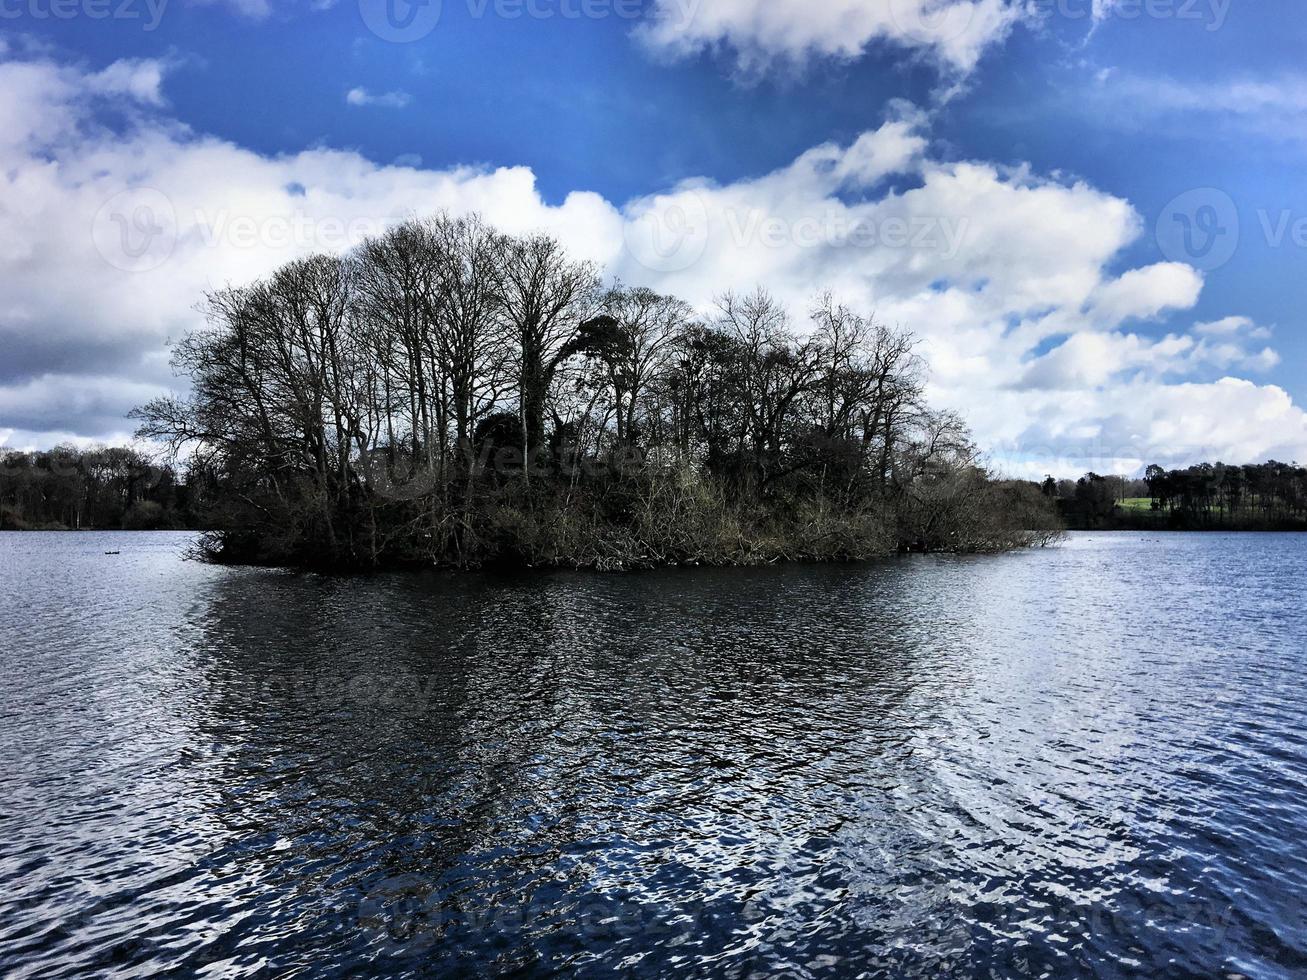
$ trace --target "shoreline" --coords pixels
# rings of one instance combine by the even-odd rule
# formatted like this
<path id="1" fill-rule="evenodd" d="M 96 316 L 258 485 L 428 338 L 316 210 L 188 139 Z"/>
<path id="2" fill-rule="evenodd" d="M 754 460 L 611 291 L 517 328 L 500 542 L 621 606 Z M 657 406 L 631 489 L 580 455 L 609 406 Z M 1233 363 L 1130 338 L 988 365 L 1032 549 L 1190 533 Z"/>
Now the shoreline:
<path id="1" fill-rule="evenodd" d="M 1210 525 L 1173 527 L 1169 522 L 1164 525 L 1133 525 L 1098 527 L 1068 526 L 1066 530 L 1087 533 L 1105 533 L 1124 532 L 1147 533 L 1193 533 L 1197 534 L 1218 533 L 1307 533 L 1307 525 L 1291 526 L 1216 526 Z"/>
<path id="2" fill-rule="evenodd" d="M 81 529 L 76 531 L 28 529 L 14 534 L 189 534 L 182 558 L 219 567 L 258 568 L 348 576 L 376 573 L 463 572 L 523 573 L 568 571 L 600 573 L 632 573 L 672 569 L 744 569 L 799 565 L 849 565 L 880 562 L 912 555 L 990 556 L 1055 547 L 1066 541 L 1064 531 L 1032 531 L 1019 540 L 958 547 L 914 547 L 898 545 L 832 547 L 828 550 L 805 550 L 801 547 L 785 548 L 775 542 L 738 547 L 725 551 L 678 555 L 622 552 L 557 555 L 534 560 L 519 553 L 490 554 L 461 561 L 445 558 L 395 557 L 347 560 L 257 553 L 258 548 L 223 546 L 211 532 L 182 529 Z"/>

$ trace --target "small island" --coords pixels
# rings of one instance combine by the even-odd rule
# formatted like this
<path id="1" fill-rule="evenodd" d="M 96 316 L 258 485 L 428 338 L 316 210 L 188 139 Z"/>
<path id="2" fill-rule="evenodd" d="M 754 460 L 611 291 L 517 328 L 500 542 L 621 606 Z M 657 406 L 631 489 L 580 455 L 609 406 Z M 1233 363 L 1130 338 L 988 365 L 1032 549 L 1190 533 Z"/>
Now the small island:
<path id="1" fill-rule="evenodd" d="M 900 551 L 993 552 L 1052 542 L 1062 531 L 1056 508 L 1034 483 L 996 479 L 988 473 L 962 419 L 925 402 L 926 367 L 910 334 L 848 309 L 829 295 L 816 298 L 803 330 L 765 290 L 721 294 L 714 315 L 700 320 L 688 303 L 650 289 L 603 283 L 595 265 L 572 259 L 552 236 L 507 236 L 477 216 L 409 220 L 342 256 L 320 255 L 287 264 L 257 283 L 215 291 L 206 297 L 207 324 L 175 346 L 174 368 L 189 380 L 189 395 L 157 399 L 135 411 L 141 437 L 162 442 L 186 460 L 191 507 L 205 514 L 204 556 L 214 561 L 339 569 L 502 564 L 611 570 L 674 564 L 751 564 L 788 560 L 854 560 Z"/>

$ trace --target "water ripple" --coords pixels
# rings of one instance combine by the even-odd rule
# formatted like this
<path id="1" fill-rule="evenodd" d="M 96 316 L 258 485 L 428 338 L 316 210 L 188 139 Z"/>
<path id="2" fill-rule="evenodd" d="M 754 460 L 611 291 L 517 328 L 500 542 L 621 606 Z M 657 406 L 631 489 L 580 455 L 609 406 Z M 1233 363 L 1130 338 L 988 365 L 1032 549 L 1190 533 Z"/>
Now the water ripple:
<path id="1" fill-rule="evenodd" d="M 987 559 L 921 557 L 864 566 L 682 571 L 631 576 L 385 576 L 345 579 L 180 563 L 185 535 L 0 534 L 0 626 L 6 665 L 0 708 L 0 968 L 6 975 L 419 976 L 502 974 L 785 976 L 1302 975 L 1307 969 L 1307 709 L 1300 695 L 1307 619 L 1307 539 L 1285 535 L 1082 535 L 1060 550 Z"/>

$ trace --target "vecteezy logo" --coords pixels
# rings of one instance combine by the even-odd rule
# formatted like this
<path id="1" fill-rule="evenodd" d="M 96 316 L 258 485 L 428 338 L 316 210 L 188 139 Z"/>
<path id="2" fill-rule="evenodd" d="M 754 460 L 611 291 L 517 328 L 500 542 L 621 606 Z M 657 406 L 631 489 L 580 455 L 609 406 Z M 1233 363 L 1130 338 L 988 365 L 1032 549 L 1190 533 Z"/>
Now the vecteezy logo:
<path id="1" fill-rule="evenodd" d="M 977 4 L 952 0 L 890 0 L 889 9 L 891 19 L 905 35 L 919 42 L 938 44 L 954 40 L 962 36 L 970 26 Z"/>
<path id="2" fill-rule="evenodd" d="M 636 261 L 651 271 L 662 272 L 680 272 L 694 265 L 703 255 L 708 244 L 709 224 L 707 208 L 701 196 L 693 190 L 682 190 L 670 195 L 660 195 L 637 202 L 629 208 L 623 231 L 627 250 Z"/>
<path id="3" fill-rule="evenodd" d="M 376 449 L 363 455 L 362 466 L 367 484 L 383 499 L 394 501 L 412 501 L 428 495 L 435 489 L 437 483 L 436 474 L 430 470 L 411 460 L 392 459 L 385 449 Z"/>
<path id="4" fill-rule="evenodd" d="M 407 873 L 383 880 L 367 890 L 359 906 L 359 924 L 384 954 L 411 954 L 428 949 L 438 940 L 444 924 L 442 919 L 438 893 L 429 880 L 415 874 Z"/>
<path id="5" fill-rule="evenodd" d="M 419 40 L 430 34 L 439 23 L 442 9 L 442 0 L 359 0 L 359 10 L 365 24 L 372 33 L 383 40 L 398 43 L 407 43 Z"/>
<path id="6" fill-rule="evenodd" d="M 1240 231 L 1240 221 L 1237 206 L 1228 194 L 1215 188 L 1203 188 L 1187 192 L 1173 199 L 1161 212 L 1156 225 L 1156 238 L 1163 255 L 1171 261 L 1185 263 L 1203 271 L 1211 271 L 1228 263 L 1237 249 Z"/>
<path id="7" fill-rule="evenodd" d="M 177 239 L 177 220 L 171 201 L 161 192 L 149 186 L 121 191 L 105 202 L 97 212 L 92 223 L 92 237 L 98 252 L 113 267 L 130 272 L 145 272 L 161 266 L 172 255 Z"/>

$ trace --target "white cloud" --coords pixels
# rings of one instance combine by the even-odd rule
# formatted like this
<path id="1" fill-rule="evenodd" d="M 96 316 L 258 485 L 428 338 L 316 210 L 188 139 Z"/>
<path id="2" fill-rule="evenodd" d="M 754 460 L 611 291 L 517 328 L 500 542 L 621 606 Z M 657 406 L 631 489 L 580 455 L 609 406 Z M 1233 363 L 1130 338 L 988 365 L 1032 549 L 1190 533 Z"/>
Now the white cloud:
<path id="1" fill-rule="evenodd" d="M 75 137 L 74 122 L 95 103 L 112 102 L 115 108 L 133 117 L 145 109 L 162 106 L 163 100 L 160 87 L 167 65 L 165 61 L 124 59 L 114 62 L 101 71 L 88 74 L 73 68 L 46 61 L 0 61 L 0 80 L 4 81 L 0 100 L 0 148 L 21 145 L 32 146 Z"/>
<path id="2" fill-rule="evenodd" d="M 1223 375 L 1269 369 L 1277 360 L 1265 328 L 1237 315 L 1151 338 L 1136 323 L 1193 307 L 1202 284 L 1196 271 L 1170 263 L 1111 272 L 1144 225 L 1129 203 L 1091 187 L 977 161 L 942 162 L 930 156 L 923 116 L 903 105 L 886 124 L 846 145 L 819 145 L 774 172 L 724 185 L 698 178 L 619 207 L 592 192 L 574 192 L 556 206 L 544 203 L 527 168 L 429 170 L 376 164 L 355 153 L 320 148 L 273 158 L 188 130 L 168 114 L 147 64 L 114 68 L 115 95 L 96 91 L 99 75 L 43 61 L 0 64 L 0 395 L 0 425 L 29 441 L 118 435 L 126 426 L 120 413 L 169 385 L 166 343 L 197 323 L 196 303 L 206 289 L 251 279 L 311 250 L 342 250 L 364 235 L 417 213 L 478 211 L 510 232 L 544 228 L 622 280 L 673 291 L 705 310 L 720 290 L 764 284 L 800 314 L 820 289 L 917 333 L 932 370 L 932 398 L 967 415 L 981 444 L 1017 471 L 1129 468 L 1129 460 L 1177 462 L 1208 456 L 1240 461 L 1268 455 L 1307 459 L 1307 419 L 1282 389 Z M 95 110 L 107 96 L 130 122 L 112 130 L 95 125 Z"/>
<path id="3" fill-rule="evenodd" d="M 372 106 L 388 108 L 403 108 L 412 103 L 412 96 L 404 91 L 395 91 L 384 93 L 371 93 L 361 86 L 348 90 L 345 99 L 346 103 L 352 106 Z"/>
<path id="4" fill-rule="evenodd" d="M 61 445 L 70 445 L 85 449 L 100 446 L 137 446 L 147 452 L 151 451 L 151 446 L 134 440 L 131 427 L 125 427 L 118 431 L 109 431 L 94 437 L 89 437 L 75 432 L 63 430 L 52 430 L 30 431 L 11 428 L 0 428 L 0 449 L 24 452 L 37 451 Z"/>
<path id="5" fill-rule="evenodd" d="M 355 153 L 318 149 L 268 158 L 221 140 L 194 133 L 159 111 L 147 86 L 122 83 L 113 108 L 128 111 L 128 125 L 113 130 L 96 125 L 96 112 L 106 98 L 102 76 L 45 61 L 0 63 L 0 404 L 0 426 L 31 434 L 48 429 L 53 440 L 75 424 L 84 436 L 106 436 L 131 428 L 122 414 L 148 394 L 175 385 L 167 366 L 167 343 L 198 323 L 195 306 L 207 289 L 248 281 L 290 259 L 319 250 L 337 250 L 417 212 L 478 210 L 507 230 L 543 228 L 565 234 L 585 256 L 608 263 L 622 243 L 618 211 L 594 194 L 572 194 L 556 207 L 545 206 L 525 168 L 429 170 L 374 164 Z M 96 401 L 72 396 L 84 375 L 95 378 Z M 141 66 L 111 68 L 109 76 L 120 79 L 149 77 Z"/>
<path id="6" fill-rule="evenodd" d="M 1307 130 L 1307 75 L 1291 74 L 1260 78 L 1254 76 L 1182 79 L 1164 76 L 1115 71 L 1098 76 L 1096 85 L 1076 92 L 1076 108 L 1093 110 L 1096 117 L 1122 126 L 1155 130 L 1161 125 L 1180 136 L 1191 137 L 1196 131 L 1209 140 L 1217 136 L 1233 138 L 1253 137 L 1279 143 L 1301 143 Z"/>
<path id="7" fill-rule="evenodd" d="M 1094 313 L 1110 324 L 1117 324 L 1125 320 L 1135 318 L 1147 319 L 1155 317 L 1166 310 L 1191 308 L 1200 296 L 1203 283 L 1202 276 L 1191 267 L 1178 263 L 1160 263 L 1146 268 L 1131 270 L 1114 280 L 1103 284 L 1096 290 L 1090 301 Z"/>
<path id="8" fill-rule="evenodd" d="M 1153 376 L 1194 374 L 1208 367 L 1224 372 L 1234 369 L 1261 372 L 1272 368 L 1280 361 L 1273 349 L 1250 350 L 1237 341 L 1215 343 L 1189 335 L 1169 334 L 1158 340 L 1123 333 L 1086 331 L 1075 334 L 1030 365 L 1020 383 L 1021 387 L 1046 389 L 1071 390 L 1104 386 L 1118 376 L 1133 372 L 1142 372 Z"/>
<path id="9" fill-rule="evenodd" d="M 1209 337 L 1224 337 L 1241 336 L 1257 339 L 1269 339 L 1272 333 L 1269 328 L 1259 326 L 1250 318 L 1242 316 L 1231 316 L 1215 321 L 1194 324 L 1193 331 L 1197 334 Z"/>
<path id="10" fill-rule="evenodd" d="M 1120 4 L 1118 0 L 1092 0 L 1092 6 L 1091 10 L 1093 23 L 1099 23 L 1107 19 Z"/>
<path id="11" fill-rule="evenodd" d="M 0 385 L 0 417 L 14 430 L 32 433 L 57 431 L 71 423 L 83 432 L 127 434 L 133 428 L 126 416 L 131 409 L 157 394 L 157 384 L 110 376 L 55 374 L 44 374 L 13 383 Z"/>
<path id="12" fill-rule="evenodd" d="M 1282 388 L 1227 376 L 1212 382 L 1160 384 L 1144 379 L 1077 392 L 999 392 L 985 407 L 985 414 L 1008 422 L 1012 435 L 994 444 L 992 454 L 997 466 L 1010 474 L 1036 478 L 1048 472 L 1059 477 L 1073 477 L 1088 472 L 1133 474 L 1152 462 L 1174 467 L 1202 460 L 1236 462 L 1276 459 L 1290 461 L 1307 459 L 1307 415 Z"/>
<path id="13" fill-rule="evenodd" d="M 1270 80 L 1253 78 L 1179 81 L 1171 78 L 1119 75 L 1114 83 L 1120 93 L 1134 99 L 1142 99 L 1145 105 L 1167 110 L 1254 115 L 1273 113 L 1297 116 L 1307 111 L 1307 80 L 1299 76 L 1285 76 Z"/>
<path id="14" fill-rule="evenodd" d="M 1062 476 L 1092 468 L 1130 471 L 1151 459 L 1178 463 L 1210 455 L 1241 461 L 1270 451 L 1307 457 L 1307 430 L 1302 413 L 1276 387 L 1220 380 L 1229 371 L 1265 372 L 1279 361 L 1273 349 L 1251 342 L 1269 334 L 1246 318 L 1232 318 L 1218 338 L 1211 323 L 1154 338 L 1123 328 L 1126 323 L 1153 320 L 1194 307 L 1202 289 L 1202 275 L 1188 266 L 1166 262 L 1109 275 L 1109 271 L 1145 227 L 1130 204 L 1081 183 L 1066 183 L 974 161 L 944 163 L 930 159 L 920 135 L 921 119 L 890 123 L 847 148 L 822 146 L 775 173 L 727 185 L 695 180 L 627 207 L 627 221 L 643 220 L 688 254 L 668 249 L 663 267 L 647 243 L 633 252 L 655 268 L 623 272 L 706 305 L 717 289 L 763 283 L 800 311 L 816 289 L 827 287 L 885 320 L 917 331 L 933 370 L 934 396 L 970 418 L 982 444 L 1019 471 L 1051 469 Z M 871 147 L 903 147 L 870 172 L 861 193 L 849 194 L 847 172 Z M 1250 429 L 1240 407 L 1255 403 L 1259 413 L 1278 416 L 1275 434 Z M 895 175 L 910 189 L 875 193 L 877 179 Z M 1163 414 L 1174 409 L 1199 424 L 1168 424 Z M 703 227 L 675 238 L 689 217 Z M 894 221 L 909 234 L 889 236 Z"/>
<path id="15" fill-rule="evenodd" d="M 655 0 L 653 19 L 636 32 L 643 42 L 653 50 L 674 57 L 686 57 L 722 47 L 733 51 L 738 68 L 745 74 L 756 74 L 778 63 L 801 67 L 812 57 L 854 59 L 878 41 L 925 53 L 950 71 L 970 73 L 987 47 L 1003 40 L 1023 11 L 1023 5 L 1009 0 L 823 0 L 819 3 L 803 0 Z"/>
<path id="16" fill-rule="evenodd" d="M 140 102 L 157 106 L 163 103 L 161 88 L 167 63 L 156 60 L 125 59 L 117 61 L 90 77 L 91 84 L 106 95 L 119 94 L 126 95 Z"/>

